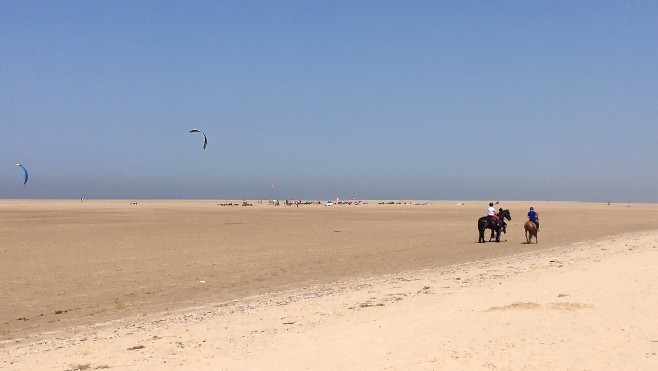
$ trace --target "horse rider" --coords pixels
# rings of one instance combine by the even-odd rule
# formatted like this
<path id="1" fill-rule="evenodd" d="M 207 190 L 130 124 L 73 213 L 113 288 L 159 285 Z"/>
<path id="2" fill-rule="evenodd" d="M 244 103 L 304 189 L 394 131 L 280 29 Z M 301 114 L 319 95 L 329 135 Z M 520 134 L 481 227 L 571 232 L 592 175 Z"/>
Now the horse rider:
<path id="1" fill-rule="evenodd" d="M 507 233 L 506 232 L 506 227 L 507 225 L 504 218 L 502 216 L 500 219 L 502 223 L 503 228 L 503 232 Z M 503 215 L 502 214 L 504 210 L 503 209 L 503 208 L 499 208 L 497 216 Z"/>
<path id="2" fill-rule="evenodd" d="M 536 224 L 537 228 L 537 231 L 539 231 L 539 219 L 538 214 L 534 209 L 534 207 L 530 207 L 528 214 L 529 221 L 530 221 Z"/>
<path id="3" fill-rule="evenodd" d="M 487 212 L 488 225 L 493 225 L 498 219 L 497 211 L 495 210 L 494 205 L 491 201 L 489 204 L 489 206 Z"/>

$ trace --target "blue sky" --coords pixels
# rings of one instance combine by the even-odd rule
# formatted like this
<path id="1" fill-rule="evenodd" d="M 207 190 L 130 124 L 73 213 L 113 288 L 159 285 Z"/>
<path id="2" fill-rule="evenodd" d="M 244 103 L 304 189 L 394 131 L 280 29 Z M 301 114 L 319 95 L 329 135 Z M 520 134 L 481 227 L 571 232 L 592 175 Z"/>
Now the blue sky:
<path id="1" fill-rule="evenodd" d="M 452 1 L 10 1 L 0 1 L 0 198 L 56 198 L 327 199 L 331 198 L 400 199 L 562 200 L 658 202 L 658 9 L 656 1 Z M 204 152 L 201 135 L 187 133 L 194 127 L 207 133 L 209 146 Z M 19 162 L 30 170 L 30 180 L 24 187 Z"/>

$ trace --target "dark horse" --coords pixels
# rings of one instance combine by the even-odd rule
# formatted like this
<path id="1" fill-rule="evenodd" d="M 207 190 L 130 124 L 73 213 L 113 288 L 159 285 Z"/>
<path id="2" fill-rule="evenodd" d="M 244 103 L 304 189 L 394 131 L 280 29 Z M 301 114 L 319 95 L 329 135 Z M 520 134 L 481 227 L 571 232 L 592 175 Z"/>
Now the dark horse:
<path id="1" fill-rule="evenodd" d="M 479 238 L 478 243 L 484 243 L 485 239 L 484 234 L 486 229 L 492 229 L 490 240 L 494 238 L 494 232 L 495 234 L 495 241 L 500 243 L 500 236 L 501 232 L 506 233 L 506 224 L 504 218 L 511 222 L 511 217 L 510 213 L 508 209 L 502 211 L 498 213 L 499 219 L 495 221 L 487 216 L 481 217 L 478 221 Z"/>

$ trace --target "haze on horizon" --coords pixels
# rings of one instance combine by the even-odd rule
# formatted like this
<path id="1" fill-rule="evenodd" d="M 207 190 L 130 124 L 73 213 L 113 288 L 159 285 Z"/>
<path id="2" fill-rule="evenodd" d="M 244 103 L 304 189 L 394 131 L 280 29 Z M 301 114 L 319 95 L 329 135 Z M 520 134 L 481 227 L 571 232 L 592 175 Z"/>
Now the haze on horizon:
<path id="1" fill-rule="evenodd" d="M 0 198 L 235 199 L 346 199 L 549 200 L 658 202 L 658 121 L 658 3 L 649 1 L 566 2 L 482 1 L 445 2 L 429 1 L 401 2 L 376 1 L 300 2 L 217 1 L 174 2 L 148 1 L 0 1 L 0 171 Z M 188 132 L 197 127 L 208 135 L 208 149 L 202 150 L 202 137 Z M 18 162 L 31 171 L 26 186 Z"/>

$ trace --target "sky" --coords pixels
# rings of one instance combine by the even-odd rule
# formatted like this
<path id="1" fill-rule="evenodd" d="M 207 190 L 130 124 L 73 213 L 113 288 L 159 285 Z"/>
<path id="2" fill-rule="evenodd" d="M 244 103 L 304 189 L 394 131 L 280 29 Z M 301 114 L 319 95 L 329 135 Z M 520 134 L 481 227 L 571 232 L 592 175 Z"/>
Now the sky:
<path id="1" fill-rule="evenodd" d="M 209 199 L 313 199 L 558 200 L 600 202 L 658 202 L 658 1 L 93 1 L 0 1 L 0 198 Z M 22 171 L 15 163 L 24 164 L 31 176 L 24 186 Z M 190 130 L 201 129 L 208 137 L 208 148 L 203 150 L 203 136 Z"/>

